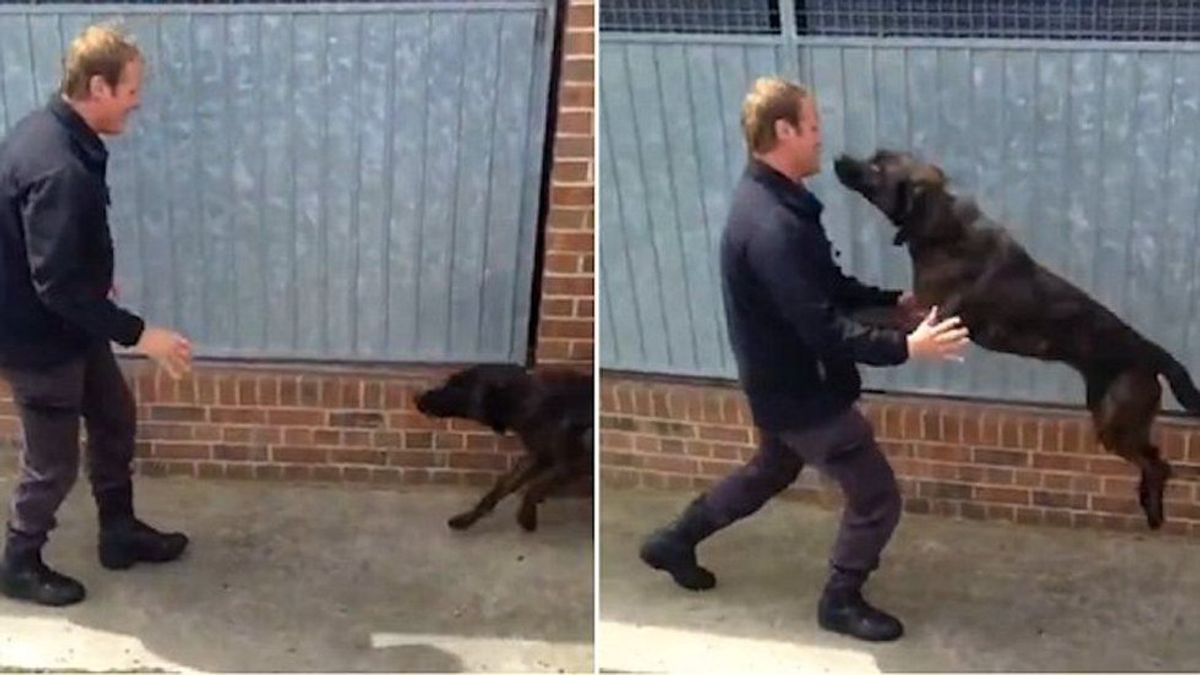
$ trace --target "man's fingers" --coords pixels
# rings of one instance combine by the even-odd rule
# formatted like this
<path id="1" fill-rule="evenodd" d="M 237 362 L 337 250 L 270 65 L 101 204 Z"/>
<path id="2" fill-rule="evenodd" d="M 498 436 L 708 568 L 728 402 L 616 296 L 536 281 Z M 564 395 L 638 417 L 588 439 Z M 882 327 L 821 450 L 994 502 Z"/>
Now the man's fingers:
<path id="1" fill-rule="evenodd" d="M 960 342 L 965 342 L 969 335 L 969 331 L 965 327 L 954 330 L 938 333 L 934 339 L 939 343 L 944 344 Z"/>
<path id="2" fill-rule="evenodd" d="M 962 324 L 961 318 L 957 316 L 953 316 L 940 322 L 933 326 L 935 332 L 942 332 L 956 327 Z"/>

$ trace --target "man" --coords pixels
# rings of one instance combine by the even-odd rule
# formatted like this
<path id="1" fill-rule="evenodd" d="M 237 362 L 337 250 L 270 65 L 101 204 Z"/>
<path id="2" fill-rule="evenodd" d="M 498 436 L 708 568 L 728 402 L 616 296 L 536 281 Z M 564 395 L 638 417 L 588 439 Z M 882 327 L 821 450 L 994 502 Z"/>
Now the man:
<path id="1" fill-rule="evenodd" d="M 106 148 L 99 134 L 116 135 L 124 130 L 128 116 L 138 107 L 143 61 L 134 43 L 112 27 L 88 27 L 73 41 L 66 56 L 60 91 L 42 108 L 21 119 L 0 147 L 0 375 L 10 384 L 26 438 L 20 478 L 12 502 L 0 577 L 0 591 L 8 597 L 53 606 L 75 604 L 86 597 L 82 584 L 45 566 L 41 555 L 57 511 L 79 474 L 79 418 L 83 417 L 87 433 L 88 472 L 100 518 L 99 559 L 107 569 L 122 569 L 140 561 L 170 561 L 181 555 L 188 542 L 183 534 L 158 532 L 134 517 L 131 475 L 136 425 L 135 402 L 111 351 L 113 340 L 153 359 L 176 379 L 190 368 L 191 346 L 180 334 L 151 326 L 111 302 L 114 258 L 107 216 Z"/>
<path id="2" fill-rule="evenodd" d="M 903 634 L 901 622 L 865 602 L 860 591 L 900 518 L 901 498 L 891 467 L 875 443 L 871 426 L 855 406 L 862 387 L 856 364 L 897 365 L 911 358 L 955 358 L 967 344 L 967 333 L 956 317 L 934 324 L 935 307 L 913 333 L 863 326 L 847 317 L 851 309 L 890 305 L 917 312 L 912 295 L 866 286 L 838 269 L 820 219 L 822 204 L 803 186 L 803 179 L 819 171 L 821 148 L 820 120 L 814 98 L 804 88 L 778 78 L 758 79 L 743 103 L 742 128 L 751 158 L 734 196 L 721 246 L 721 265 L 726 316 L 739 373 L 762 444 L 755 458 L 692 502 L 677 520 L 648 537 L 640 553 L 646 564 L 669 573 L 680 586 L 697 591 L 715 586 L 715 575 L 697 563 L 695 546 L 714 532 L 752 514 L 793 482 L 805 464 L 811 464 L 837 482 L 845 497 L 845 509 L 831 561 L 831 572 L 818 606 L 818 623 L 825 629 L 868 640 L 895 640 Z"/>

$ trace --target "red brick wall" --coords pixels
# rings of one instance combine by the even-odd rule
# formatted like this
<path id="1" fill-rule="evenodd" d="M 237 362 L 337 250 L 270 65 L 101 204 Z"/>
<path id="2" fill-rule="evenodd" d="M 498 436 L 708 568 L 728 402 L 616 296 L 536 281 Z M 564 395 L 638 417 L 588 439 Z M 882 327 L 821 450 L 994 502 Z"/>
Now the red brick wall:
<path id="1" fill-rule="evenodd" d="M 964 403 L 946 400 L 868 395 L 863 406 L 903 488 L 906 511 L 1024 523 L 1148 531 L 1136 498 L 1137 470 L 1095 444 L 1089 418 L 1079 411 Z M 601 378 L 601 476 L 605 485 L 692 490 L 703 489 L 753 455 L 756 441 L 743 395 L 733 386 L 688 384 L 606 373 Z M 1155 429 L 1156 440 L 1176 471 L 1168 492 L 1166 531 L 1200 537 L 1200 425 L 1183 419 L 1162 417 Z M 787 496 L 833 506 L 839 502 L 836 488 L 808 469 Z"/>
<path id="2" fill-rule="evenodd" d="M 491 430 L 470 423 L 428 420 L 414 409 L 413 393 L 440 378 L 445 372 L 432 369 L 385 373 L 353 372 L 329 373 L 200 366 L 192 376 L 181 382 L 173 382 L 139 359 L 122 362 L 138 399 L 139 423 L 137 466 L 140 473 L 151 475 L 186 475 L 194 477 L 390 484 L 486 484 L 508 467 L 520 449 L 513 437 L 497 437 Z M 0 383 L 0 444 L 19 445 L 20 436 L 8 389 Z M 17 453 L 6 453 L 11 464 Z"/>
<path id="3" fill-rule="evenodd" d="M 550 201 L 545 238 L 545 259 L 536 358 L 540 363 L 571 362 L 591 365 L 594 352 L 594 191 L 595 181 L 594 140 L 595 0 L 571 0 L 565 23 L 559 88 L 557 128 L 553 144 L 554 164 L 551 176 Z"/>

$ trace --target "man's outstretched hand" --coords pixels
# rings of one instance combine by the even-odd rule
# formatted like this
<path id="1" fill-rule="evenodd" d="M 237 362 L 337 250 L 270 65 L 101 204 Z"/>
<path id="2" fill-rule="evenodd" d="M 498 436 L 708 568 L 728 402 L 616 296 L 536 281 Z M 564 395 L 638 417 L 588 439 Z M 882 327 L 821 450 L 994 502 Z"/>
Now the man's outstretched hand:
<path id="1" fill-rule="evenodd" d="M 948 318 L 942 321 L 937 322 L 937 307 L 933 307 L 916 328 L 907 336 L 908 350 L 910 358 L 963 361 L 961 353 L 969 344 L 969 332 L 957 316 Z"/>
<path id="2" fill-rule="evenodd" d="M 153 359 L 158 365 L 164 369 L 171 378 L 176 380 L 180 379 L 190 371 L 192 354 L 191 343 L 183 336 L 171 330 L 151 326 L 147 326 L 143 331 L 142 335 L 135 347 L 136 351 Z"/>

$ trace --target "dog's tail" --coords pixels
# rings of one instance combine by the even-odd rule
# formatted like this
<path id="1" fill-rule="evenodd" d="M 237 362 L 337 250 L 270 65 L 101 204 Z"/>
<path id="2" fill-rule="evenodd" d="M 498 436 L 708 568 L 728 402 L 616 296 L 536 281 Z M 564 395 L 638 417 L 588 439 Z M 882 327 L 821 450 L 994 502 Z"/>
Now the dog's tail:
<path id="1" fill-rule="evenodd" d="M 1184 408 L 1193 413 L 1200 414 L 1200 393 L 1187 370 L 1180 362 L 1164 349 L 1158 347 L 1159 361 L 1158 367 L 1161 374 L 1165 376 L 1174 394 Z"/>

